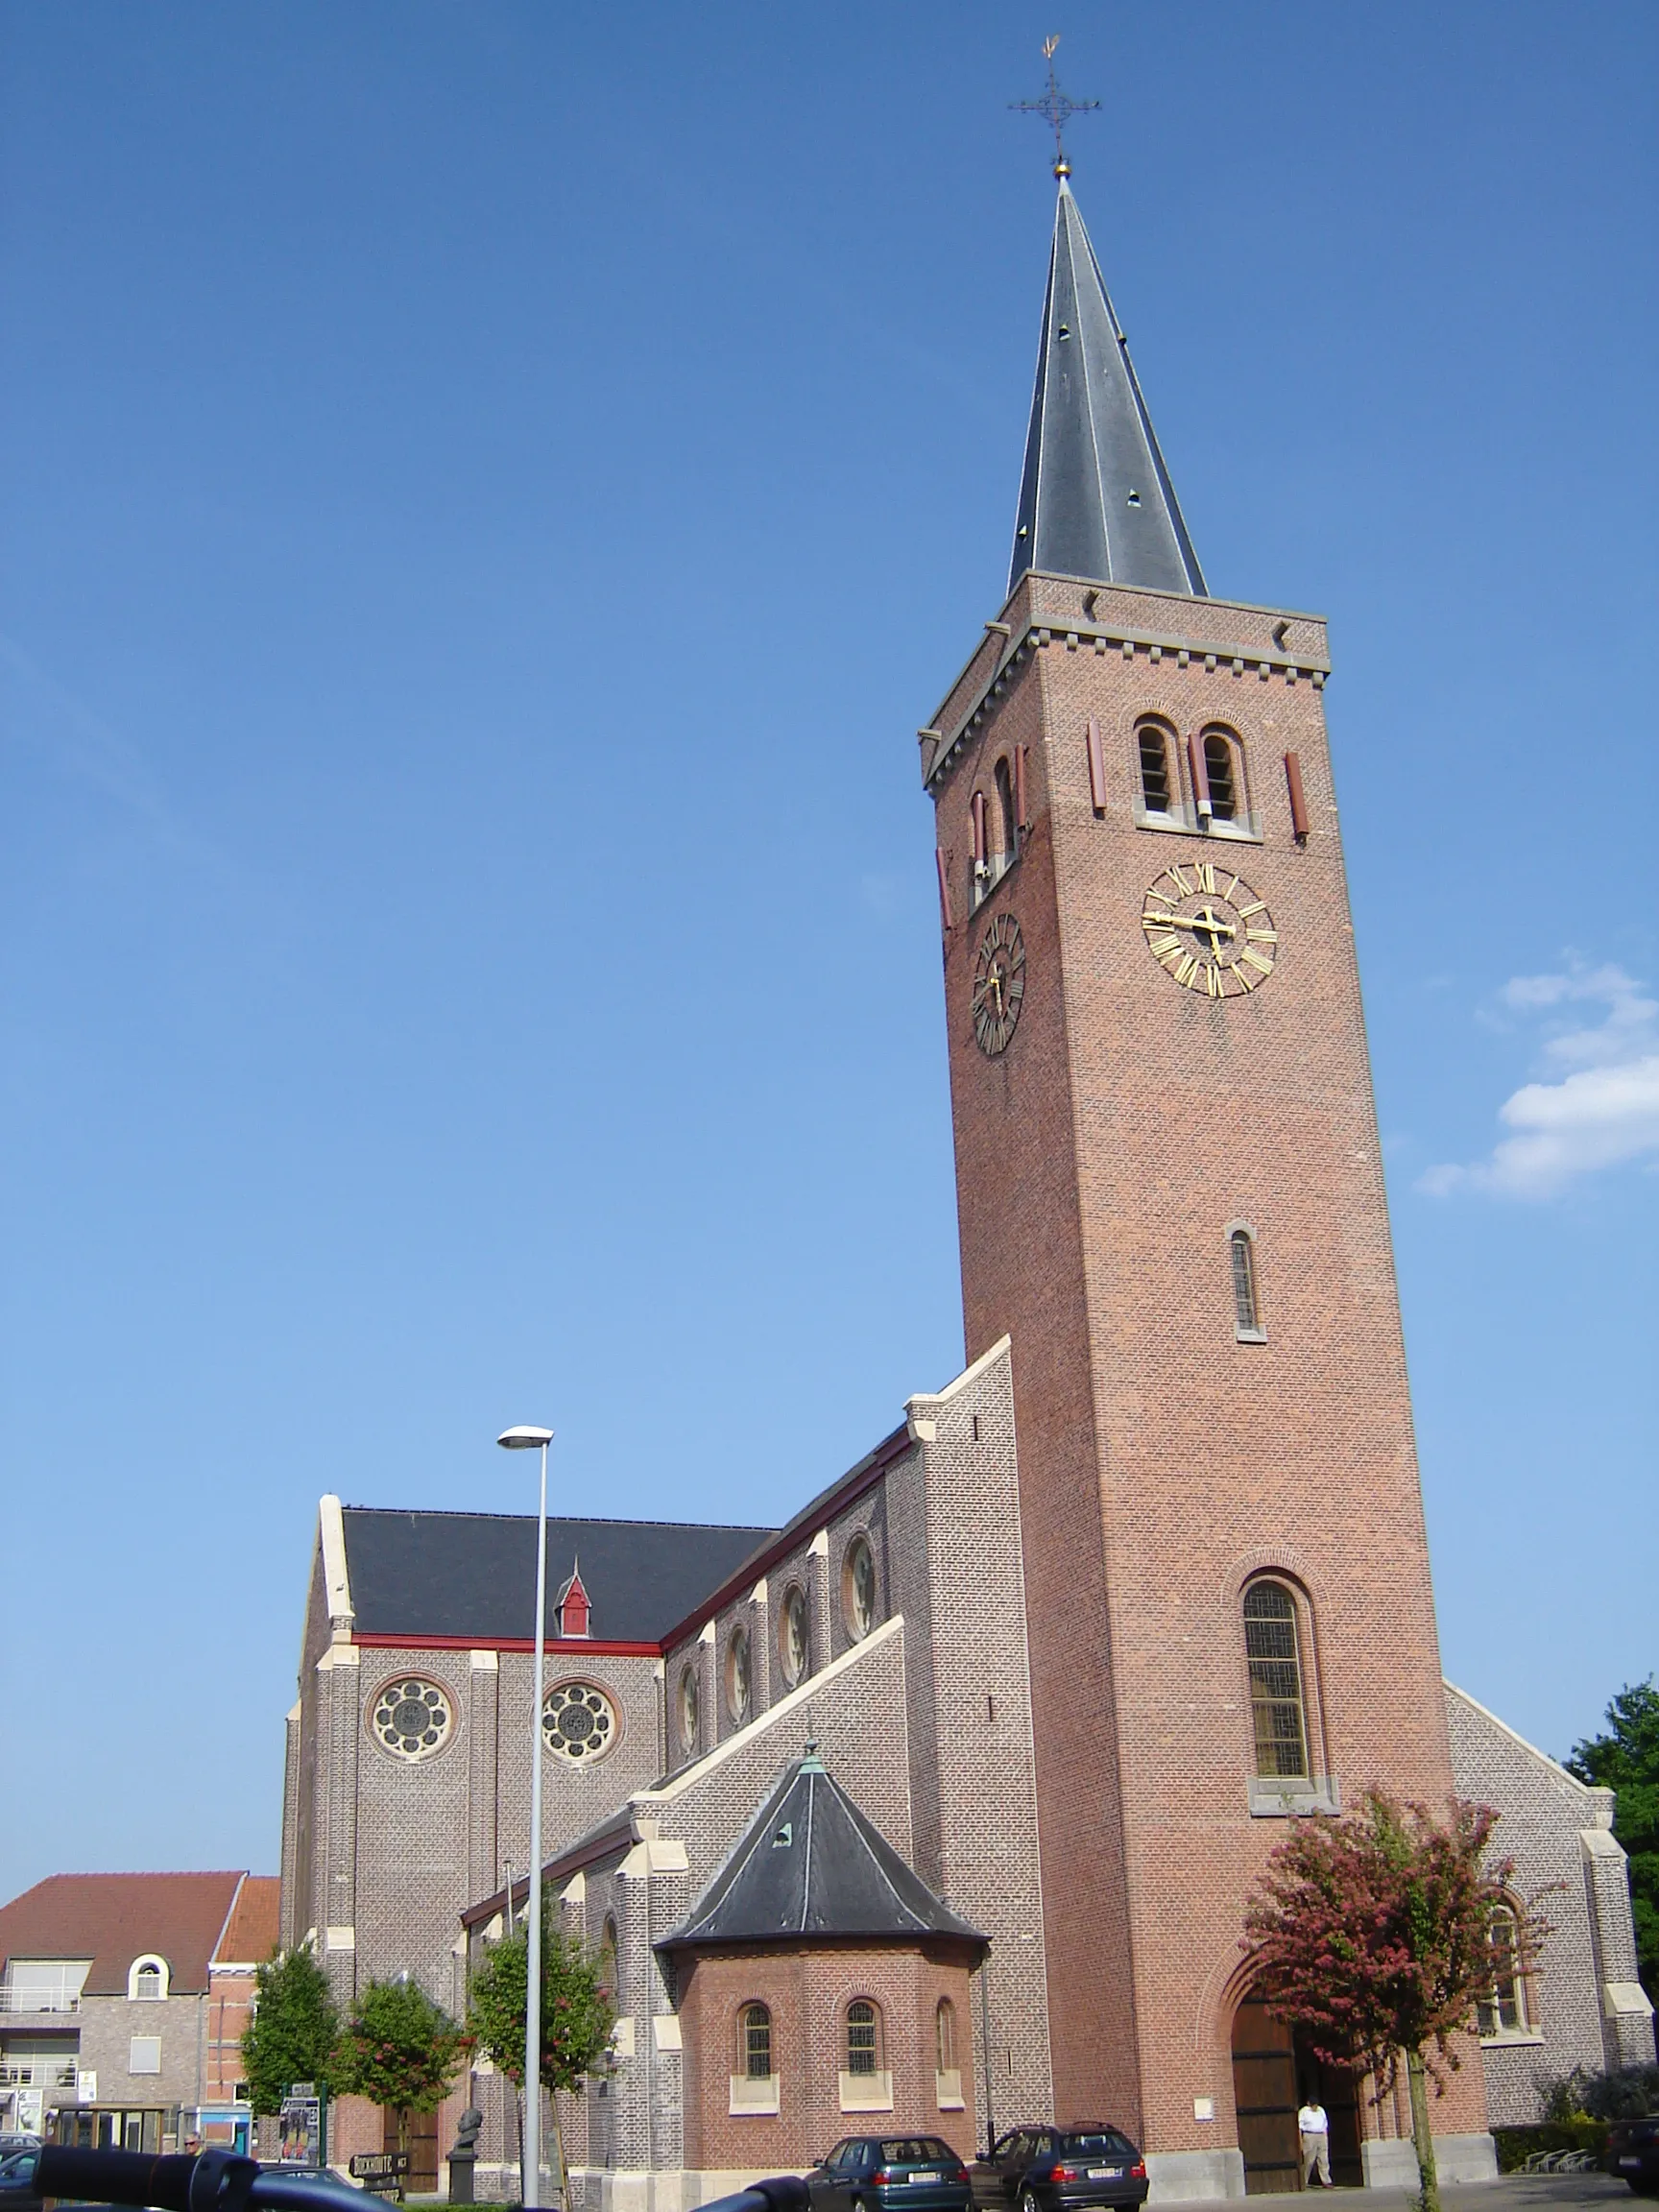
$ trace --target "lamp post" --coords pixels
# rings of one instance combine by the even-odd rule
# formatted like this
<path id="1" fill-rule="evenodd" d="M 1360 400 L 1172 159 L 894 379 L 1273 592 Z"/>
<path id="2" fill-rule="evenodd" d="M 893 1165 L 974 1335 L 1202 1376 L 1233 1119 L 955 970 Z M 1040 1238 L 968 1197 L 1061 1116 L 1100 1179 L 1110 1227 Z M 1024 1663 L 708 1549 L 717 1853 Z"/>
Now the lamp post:
<path id="1" fill-rule="evenodd" d="M 541 1836 L 542 1717 L 544 1680 L 547 1469 L 551 1430 L 521 1425 L 505 1431 L 497 1437 L 498 1446 L 510 1450 L 541 1449 L 536 1595 L 531 1806 L 531 1855 L 529 1864 L 524 2061 L 524 2117 L 521 2151 L 521 2203 L 526 2207 L 540 2207 L 541 2127 Z"/>

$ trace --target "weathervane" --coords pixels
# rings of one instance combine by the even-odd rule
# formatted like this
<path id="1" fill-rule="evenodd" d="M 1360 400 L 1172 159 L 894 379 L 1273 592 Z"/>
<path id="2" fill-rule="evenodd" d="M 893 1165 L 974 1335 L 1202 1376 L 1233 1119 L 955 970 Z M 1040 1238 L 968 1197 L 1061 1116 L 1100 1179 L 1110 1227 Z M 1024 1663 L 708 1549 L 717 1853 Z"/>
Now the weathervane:
<path id="1" fill-rule="evenodd" d="M 1074 114 L 1098 109 L 1102 103 L 1097 100 L 1074 101 L 1062 91 L 1058 84 L 1053 58 L 1060 40 L 1058 35 L 1052 35 L 1044 42 L 1043 53 L 1048 66 L 1048 86 L 1045 97 L 1035 102 L 1009 103 L 1010 110 L 1034 113 L 1044 116 L 1053 132 L 1055 141 L 1054 177 L 1063 181 L 1071 173 L 1063 143 L 1063 129 Z"/>

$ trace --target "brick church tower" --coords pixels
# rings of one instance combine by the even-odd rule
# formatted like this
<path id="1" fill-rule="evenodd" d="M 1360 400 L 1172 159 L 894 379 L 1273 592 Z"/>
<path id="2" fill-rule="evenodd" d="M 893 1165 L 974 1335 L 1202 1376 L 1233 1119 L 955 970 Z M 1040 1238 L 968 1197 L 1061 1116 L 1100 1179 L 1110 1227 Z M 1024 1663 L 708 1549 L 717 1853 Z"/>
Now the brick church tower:
<path id="1" fill-rule="evenodd" d="M 1199 2194 L 1279 2186 L 1249 2150 L 1262 2009 L 1249 2005 L 1239 1939 L 1244 1896 L 1296 1812 L 1351 1805 L 1370 1784 L 1443 1808 L 1454 1785 L 1388 1219 L 1322 698 L 1329 661 L 1322 619 L 1210 596 L 1079 211 L 1063 173 L 1008 596 L 922 740 L 922 769 L 935 805 L 968 1358 L 1012 1335 L 1056 2116 L 1119 2120 Z M 1433 2116 L 1437 2135 L 1485 2141 L 1480 2063 L 1475 2049 Z"/>

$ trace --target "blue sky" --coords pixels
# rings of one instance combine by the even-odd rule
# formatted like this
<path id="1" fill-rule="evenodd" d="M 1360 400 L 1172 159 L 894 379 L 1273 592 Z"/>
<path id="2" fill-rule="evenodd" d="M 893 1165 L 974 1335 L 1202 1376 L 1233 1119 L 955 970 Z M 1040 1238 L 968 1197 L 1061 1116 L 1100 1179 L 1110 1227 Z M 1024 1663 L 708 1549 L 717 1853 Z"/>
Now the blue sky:
<path id="1" fill-rule="evenodd" d="M 1005 106 L 1041 88 L 1041 37 L 1058 28 L 1063 81 L 1105 107 L 1074 131 L 1075 180 L 1214 589 L 1330 614 L 1336 673 L 1328 694 L 1387 1160 L 1446 1660 L 1453 1678 L 1556 1752 L 1655 1663 L 1653 1257 L 1659 1218 L 1659 875 L 1651 832 L 1657 16 L 1647 5 L 974 5 L 608 8 L 379 0 L 271 8 L 0 7 L 0 752 L 9 1769 L 41 1785 L 0 1838 L 0 1895 L 57 1868 L 276 1863 L 281 1753 L 316 1501 L 525 1508 L 526 1468 L 491 1442 L 509 1420 L 552 1421 L 560 1503 L 587 1512 L 758 1521 L 785 1515 L 954 1370 L 962 1349 L 929 835 L 913 738 L 1002 593 L 1052 207 L 1041 126 Z"/>

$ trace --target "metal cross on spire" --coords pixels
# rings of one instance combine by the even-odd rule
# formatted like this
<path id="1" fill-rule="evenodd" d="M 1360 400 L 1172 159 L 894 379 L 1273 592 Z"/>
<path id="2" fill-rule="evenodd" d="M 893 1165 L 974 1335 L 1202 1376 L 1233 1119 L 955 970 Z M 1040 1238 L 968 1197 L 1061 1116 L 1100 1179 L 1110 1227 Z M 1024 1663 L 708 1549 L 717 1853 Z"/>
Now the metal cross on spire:
<path id="1" fill-rule="evenodd" d="M 1051 35 L 1044 43 L 1043 52 L 1048 67 L 1048 87 L 1042 100 L 1009 103 L 1010 110 L 1035 113 L 1044 117 L 1053 132 L 1055 141 L 1054 177 L 1062 181 L 1071 174 L 1063 143 L 1063 130 L 1074 114 L 1097 109 L 1102 106 L 1099 100 L 1074 101 L 1058 84 L 1053 57 L 1060 41 L 1059 35 Z"/>

